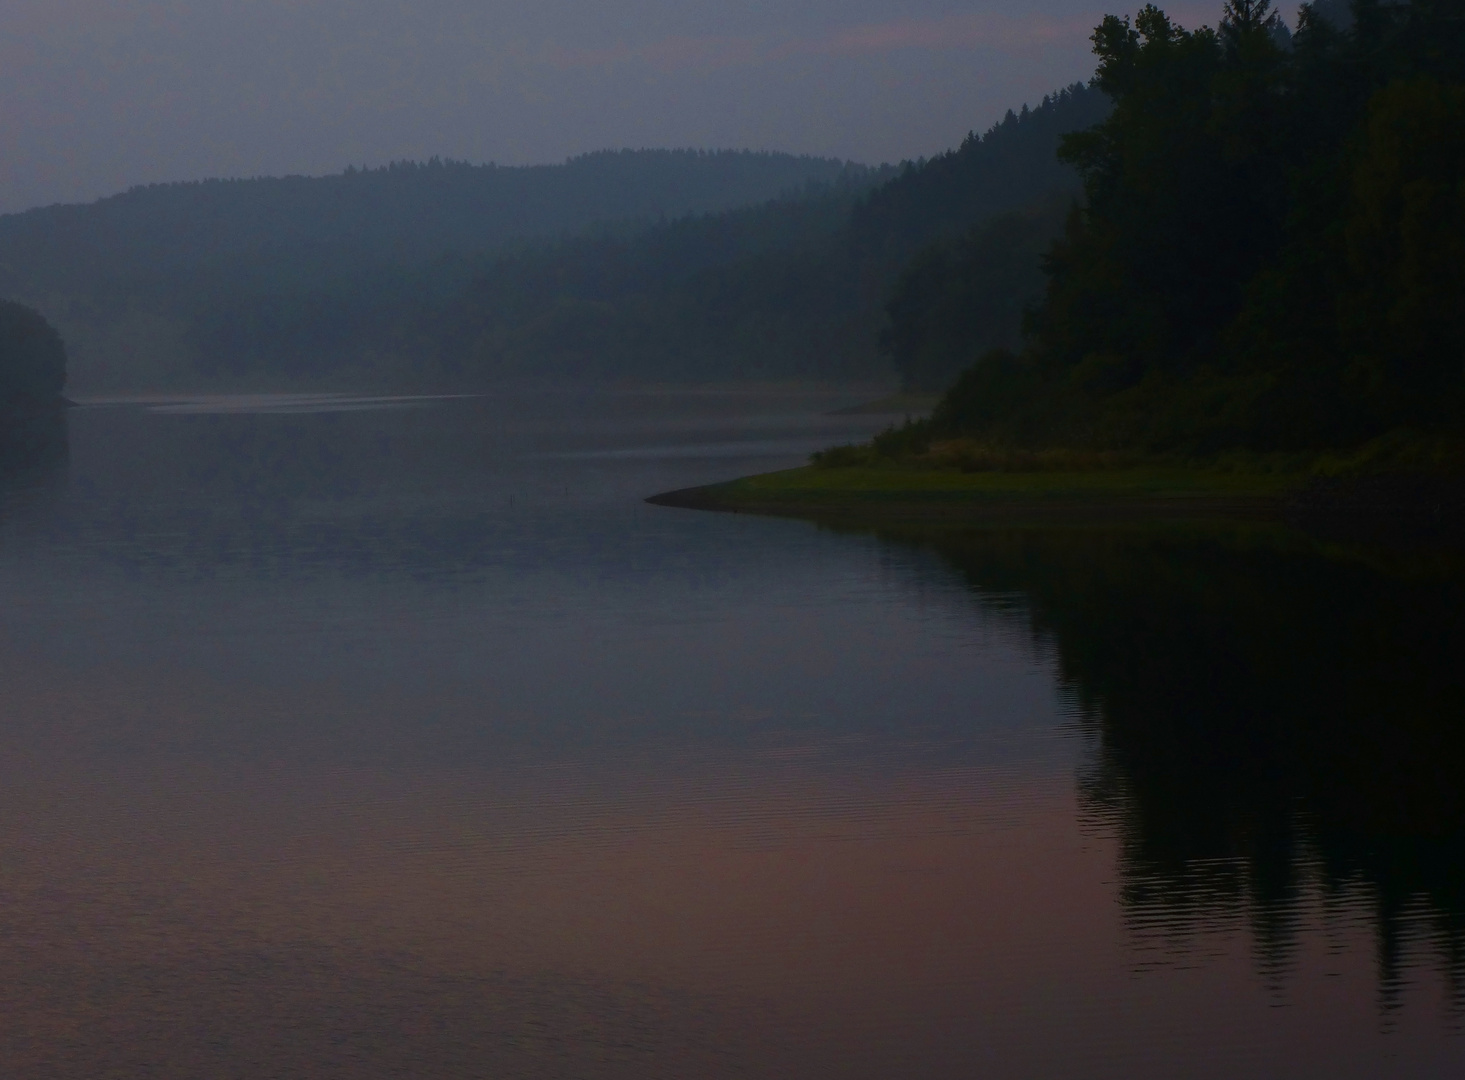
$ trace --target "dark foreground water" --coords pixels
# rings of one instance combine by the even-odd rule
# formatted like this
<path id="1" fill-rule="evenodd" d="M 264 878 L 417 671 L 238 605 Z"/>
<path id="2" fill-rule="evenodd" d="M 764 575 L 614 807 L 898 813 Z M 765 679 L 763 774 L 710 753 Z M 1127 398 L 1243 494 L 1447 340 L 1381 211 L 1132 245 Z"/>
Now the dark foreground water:
<path id="1" fill-rule="evenodd" d="M 644 1078 L 1447 1077 L 1465 1074 L 1465 627 L 1457 556 L 1318 543 L 1276 528 L 1005 531 L 898 535 L 644 506 L 646 494 L 780 466 L 875 424 L 819 416 L 839 399 L 663 394 L 356 402 L 266 398 L 76 409 L 44 461 L 4 466 L 0 494 L 0 1075 L 17 1078 Z"/>

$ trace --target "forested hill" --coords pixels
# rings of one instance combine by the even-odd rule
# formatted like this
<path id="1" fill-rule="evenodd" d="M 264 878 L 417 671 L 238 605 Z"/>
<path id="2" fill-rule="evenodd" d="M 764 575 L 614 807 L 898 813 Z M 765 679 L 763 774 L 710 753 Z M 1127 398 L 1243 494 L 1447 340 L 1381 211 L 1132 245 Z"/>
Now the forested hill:
<path id="1" fill-rule="evenodd" d="M 456 380 L 479 382 L 505 378 L 686 381 L 809 379 L 838 380 L 879 378 L 889 369 L 876 351 L 881 290 L 862 282 L 847 241 L 848 217 L 860 193 L 847 188 L 827 190 L 819 195 L 670 223 L 628 235 L 588 236 L 494 260 L 449 305 L 432 311 L 420 339 L 430 343 L 437 366 Z"/>
<path id="2" fill-rule="evenodd" d="M 242 179 L 149 185 L 85 205 L 58 205 L 0 217 L 0 294 L 37 292 L 114 278 L 171 274 L 230 260 L 284 255 L 305 258 L 316 271 L 335 260 L 430 258 L 452 250 L 475 253 L 502 248 L 512 241 L 573 233 L 595 223 L 647 221 L 730 209 L 863 175 L 865 168 L 834 160 L 780 154 L 724 151 L 627 150 L 592 153 L 555 166 L 503 167 L 448 161 L 408 162 L 328 176 Z"/>
<path id="3" fill-rule="evenodd" d="M 1465 4 L 1462 0 L 1353 0 L 1350 9 L 1303 4 L 1294 33 L 1284 33 L 1267 0 L 1226 0 L 1217 27 L 1184 28 L 1151 5 L 1131 19 L 1107 16 L 1094 35 L 1098 85 L 1115 103 L 1103 124 L 1065 139 L 1060 153 L 1084 175 L 1086 198 L 1046 257 L 1047 282 L 1021 348 L 996 349 L 963 323 L 987 278 L 957 258 L 908 283 L 899 346 L 911 358 L 933 351 L 960 357 L 967 369 L 928 422 L 879 444 L 891 452 L 924 453 L 963 442 L 973 454 L 1052 449 L 1203 456 L 1223 452 L 1298 454 L 1345 449 L 1391 467 L 1465 469 Z"/>
<path id="4" fill-rule="evenodd" d="M 965 323 L 994 345 L 1016 340 L 1024 304 L 1041 293 L 1040 255 L 1079 189 L 1079 174 L 1056 156 L 1062 135 L 1092 126 L 1108 113 L 1106 97 L 1077 84 L 1007 118 L 948 153 L 907 165 L 866 191 L 847 184 L 809 197 L 670 224 L 632 235 L 583 238 L 493 262 L 440 316 L 427 336 L 437 343 L 442 364 L 468 378 L 541 374 L 670 379 L 888 378 L 901 354 L 880 349 L 885 306 L 911 255 L 924 251 L 927 263 L 978 230 L 981 256 L 994 267 L 986 300 Z M 946 356 L 903 367 L 901 374 L 911 383 L 943 388 L 962 366 Z"/>
<path id="5" fill-rule="evenodd" d="M 351 384 L 392 377 L 383 346 L 395 347 L 411 313 L 445 301 L 464 287 L 484 258 L 595 229 L 630 231 L 664 221 L 835 188 L 862 189 L 883 175 L 864 166 L 827 159 L 745 151 L 629 150 L 588 154 L 555 166 L 499 167 L 450 162 L 406 163 L 327 176 L 218 180 L 143 187 L 86 205 L 61 205 L 0 217 L 0 294 L 39 307 L 60 327 L 71 349 L 74 387 L 87 389 L 195 386 L 286 380 Z"/>
<path id="6" fill-rule="evenodd" d="M 506 168 L 435 162 L 309 178 L 215 181 L 142 188 L 86 206 L 56 206 L 0 219 L 0 293 L 42 309 L 67 338 L 74 391 L 297 385 L 431 387 L 482 385 L 499 379 L 732 380 L 889 378 L 892 358 L 878 345 L 889 293 L 910 257 L 1018 209 L 1020 226 L 996 229 L 1003 274 L 980 321 L 992 344 L 1012 339 L 1024 304 L 1039 289 L 1038 255 L 1079 186 L 1078 173 L 1055 156 L 1061 135 L 1091 126 L 1107 109 L 1104 96 L 1079 84 L 1015 113 L 948 153 L 897 168 L 751 152 L 636 151 L 594 154 L 554 167 Z M 944 385 L 951 371 L 928 363 L 924 380 Z"/>
<path id="7" fill-rule="evenodd" d="M 1032 206 L 1054 192 L 1078 192 L 1079 174 L 1056 154 L 1062 136 L 1095 126 L 1105 119 L 1111 107 L 1110 99 L 1097 88 L 1078 83 L 1045 97 L 1035 109 L 1024 104 L 1019 112 L 1010 111 L 984 134 L 970 133 L 959 147 L 923 162 L 908 164 L 898 177 L 875 191 L 854 213 L 850 229 L 860 250 L 885 261 L 903 260 L 925 245 L 960 233 L 974 224 L 1004 212 Z"/>

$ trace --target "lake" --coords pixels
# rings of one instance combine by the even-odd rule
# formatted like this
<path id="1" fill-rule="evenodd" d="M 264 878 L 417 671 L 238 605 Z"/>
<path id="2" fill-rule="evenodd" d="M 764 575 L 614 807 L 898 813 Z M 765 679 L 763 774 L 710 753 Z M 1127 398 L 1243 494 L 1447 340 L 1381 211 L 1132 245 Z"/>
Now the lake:
<path id="1" fill-rule="evenodd" d="M 651 507 L 646 495 L 801 463 L 809 450 L 870 435 L 885 419 L 825 415 L 849 396 L 671 391 L 418 398 L 263 395 L 99 403 L 72 410 L 35 461 L 11 462 L 0 476 L 0 1068 L 7 1077 L 1084 1078 L 1465 1076 L 1465 576 L 1456 550 L 1372 546 L 1265 525 L 883 530 Z"/>

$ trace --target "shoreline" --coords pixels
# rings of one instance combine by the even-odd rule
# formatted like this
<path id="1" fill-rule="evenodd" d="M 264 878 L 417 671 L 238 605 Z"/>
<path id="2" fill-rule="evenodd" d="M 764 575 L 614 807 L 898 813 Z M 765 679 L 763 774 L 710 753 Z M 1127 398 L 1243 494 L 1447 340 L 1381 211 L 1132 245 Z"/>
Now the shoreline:
<path id="1" fill-rule="evenodd" d="M 645 500 L 650 504 L 677 508 L 820 519 L 852 518 L 882 522 L 922 522 L 979 525 L 987 522 L 1009 524 L 1025 520 L 1047 524 L 1134 520 L 1219 518 L 1280 521 L 1288 501 L 1299 486 L 1296 478 L 1164 469 L 1100 470 L 1067 473 L 921 471 L 855 467 L 828 469 L 805 466 L 721 483 L 660 493 Z"/>
<path id="2" fill-rule="evenodd" d="M 666 507 L 876 525 L 919 524 L 965 527 L 1034 525 L 1048 527 L 1150 522 L 1221 521 L 1286 524 L 1311 532 L 1383 540 L 1434 538 L 1456 544 L 1465 536 L 1465 478 L 1381 474 L 1354 478 L 1321 478 L 1310 475 L 1225 472 L 1171 468 L 1138 468 L 1076 472 L 963 472 L 860 467 L 827 468 L 803 467 L 652 495 L 645 502 Z"/>

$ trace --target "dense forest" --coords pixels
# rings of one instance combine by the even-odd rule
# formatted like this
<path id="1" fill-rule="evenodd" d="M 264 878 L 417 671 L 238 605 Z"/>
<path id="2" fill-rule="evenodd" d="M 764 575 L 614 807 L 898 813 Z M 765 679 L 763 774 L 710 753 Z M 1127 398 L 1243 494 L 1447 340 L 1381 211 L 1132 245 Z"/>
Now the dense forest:
<path id="1" fill-rule="evenodd" d="M 144 186 L 86 205 L 57 205 L 0 217 L 5 290 L 22 281 L 53 288 L 135 273 L 168 274 L 249 256 L 313 253 L 342 263 L 391 255 L 428 259 L 447 251 L 490 251 L 524 238 L 565 235 L 594 224 L 655 219 L 724 210 L 839 181 L 865 169 L 830 159 L 734 151 L 625 150 L 590 153 L 558 165 L 505 167 L 451 161 L 403 162 L 328 176 L 214 180 Z"/>
<path id="2" fill-rule="evenodd" d="M 85 207 L 55 207 L 0 219 L 0 291 L 43 308 L 66 335 L 82 386 L 398 385 L 472 387 L 503 379 L 707 381 L 870 378 L 896 371 L 910 389 L 949 390 L 932 417 L 833 460 L 939 456 L 958 442 L 968 463 L 1005 448 L 1202 455 L 1233 449 L 1287 453 L 1360 446 L 1386 437 L 1421 454 L 1456 454 L 1465 381 L 1465 0 L 1318 0 L 1288 30 L 1264 0 L 1229 0 L 1216 28 L 1184 29 L 1153 5 L 1131 18 L 1107 17 L 1094 33 L 1097 76 L 1014 113 L 945 154 L 892 169 L 759 153 L 609 152 L 535 170 L 429 163 L 322 178 L 220 182 L 141 189 Z"/>
<path id="3" fill-rule="evenodd" d="M 1208 454 L 1232 448 L 1275 453 L 1405 443 L 1421 456 L 1456 454 L 1465 400 L 1465 6 L 1460 0 L 1356 1 L 1349 8 L 1303 6 L 1295 33 L 1287 33 L 1265 0 L 1230 0 L 1217 29 L 1185 30 L 1151 5 L 1132 19 L 1108 16 L 1094 33 L 1098 87 L 1114 104 L 1103 123 L 1064 138 L 1060 155 L 1083 175 L 1084 196 L 1043 258 L 1046 282 L 1021 344 L 997 342 L 964 324 L 986 299 L 992 266 L 975 236 L 943 257 L 913 266 L 896 297 L 887 337 L 905 358 L 958 355 L 969 365 L 930 419 L 878 439 L 875 454 L 923 455 L 959 439 L 972 447 L 1064 447 L 1090 450 Z"/>
<path id="4" fill-rule="evenodd" d="M 1023 302 L 1040 294 L 1039 247 L 1062 229 L 1062 214 L 1078 191 L 1078 173 L 1055 156 L 1061 135 L 1089 127 L 1108 113 L 1104 95 L 1079 85 L 1053 95 L 935 158 L 867 175 L 884 183 L 846 183 L 792 199 L 668 224 L 628 235 L 588 237 L 502 259 L 489 266 L 445 312 L 434 311 L 421 340 L 435 342 L 440 362 L 470 377 L 541 374 L 712 380 L 798 378 L 836 380 L 889 373 L 892 350 L 880 348 L 885 301 L 907 262 L 922 250 L 942 251 L 975 226 L 999 260 L 1019 264 L 1015 274 L 994 274 L 994 301 L 975 321 L 998 342 L 1015 336 Z M 957 362 L 929 374 L 907 371 L 908 380 L 940 389 L 961 369 Z"/>
<path id="5" fill-rule="evenodd" d="M 384 329 L 397 336 L 420 321 L 417 313 L 457 294 L 488 260 L 520 248 L 581 233 L 587 229 L 633 231 L 658 222 L 874 181 L 871 170 L 839 161 L 751 152 L 621 151 L 585 155 L 557 166 L 499 167 L 450 162 L 406 163 L 318 178 L 292 177 L 152 185 L 86 205 L 61 205 L 0 217 L 0 294 L 39 307 L 59 326 L 72 352 L 76 383 L 141 388 L 236 381 L 329 378 L 349 385 L 364 378 L 363 365 L 377 363 Z"/>
<path id="6" fill-rule="evenodd" d="M 1016 333 L 1016 312 L 1041 289 L 1036 253 L 1062 226 L 1052 207 L 1065 206 L 1080 188 L 1077 170 L 1056 157 L 1059 138 L 1102 120 L 1110 105 L 1100 91 L 1077 85 L 1013 114 L 948 153 L 895 168 L 751 153 L 629 152 L 590 155 L 553 168 L 510 169 L 443 163 L 351 172 L 335 177 L 197 183 L 143 188 L 87 206 L 53 207 L 0 219 L 0 292 L 40 306 L 59 324 L 71 348 L 76 385 L 85 390 L 315 385 L 475 386 L 506 378 L 688 381 L 885 379 L 902 356 L 880 346 L 884 302 L 907 262 L 926 247 L 960 241 L 963 231 L 1011 211 L 1018 215 L 1020 273 L 999 275 L 990 340 L 1007 343 Z M 939 389 L 962 365 L 954 362 L 907 378 Z M 992 234 L 1000 247 L 1013 232 L 1011 225 Z"/>

